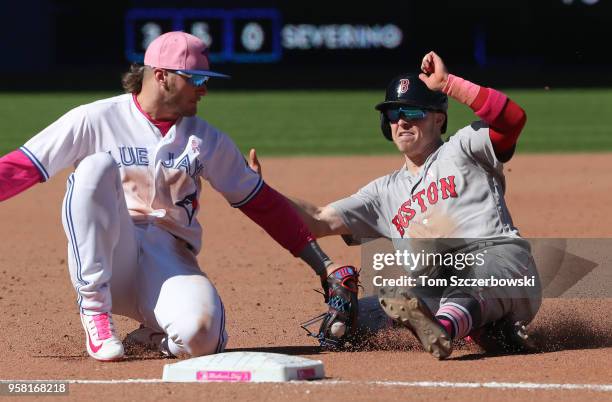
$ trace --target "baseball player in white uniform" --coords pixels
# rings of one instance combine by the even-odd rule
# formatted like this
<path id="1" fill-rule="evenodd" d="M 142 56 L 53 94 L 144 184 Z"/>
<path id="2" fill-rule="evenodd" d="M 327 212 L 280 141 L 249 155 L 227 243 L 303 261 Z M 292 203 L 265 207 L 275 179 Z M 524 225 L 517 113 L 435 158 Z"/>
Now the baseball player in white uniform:
<path id="1" fill-rule="evenodd" d="M 201 247 L 201 228 L 196 217 L 203 178 L 227 199 L 231 206 L 238 208 L 267 231 L 279 244 L 304 260 L 321 276 L 324 287 L 329 274 L 343 267 L 332 263 L 319 247 L 307 227 L 285 198 L 267 185 L 250 167 L 230 138 L 195 115 L 198 101 L 207 93 L 206 83 L 209 78 L 228 76 L 210 71 L 205 44 L 196 37 L 182 32 L 169 32 L 158 37 L 147 48 L 143 66 L 133 66 L 123 79 L 126 94 L 80 106 L 70 111 L 31 139 L 23 146 L 0 159 L 0 201 L 11 197 L 73 165 L 77 167 L 70 176 L 62 208 L 62 219 L 68 242 L 68 263 L 71 280 L 76 290 L 88 354 L 99 361 L 119 360 L 124 356 L 124 347 L 113 326 L 112 313 L 128 316 L 142 323 L 141 328 L 128 335 L 128 339 L 157 349 L 167 356 L 196 356 L 221 352 L 227 343 L 223 304 L 214 286 L 198 266 L 196 256 Z"/>
<path id="2" fill-rule="evenodd" d="M 295 206 L 316 236 L 342 235 L 348 244 L 359 244 L 368 238 L 391 238 L 396 248 L 416 250 L 410 239 L 445 237 L 456 241 L 438 241 L 435 245 L 438 252 L 481 254 L 482 264 L 468 269 L 425 264 L 416 271 L 417 275 L 446 280 L 453 275 L 467 280 L 456 286 L 379 287 L 379 303 L 388 316 L 411 329 L 426 350 L 439 358 L 447 358 L 452 352 L 452 340 L 469 336 L 489 351 L 502 352 L 526 351 L 532 345 L 525 332 L 525 325 L 533 319 L 541 304 L 541 287 L 528 242 L 520 238 L 504 200 L 505 186 L 502 164 L 512 157 L 517 139 L 526 121 L 526 114 L 517 104 L 495 89 L 482 87 L 447 72 L 444 64 L 437 54 L 430 52 L 423 59 L 420 74 L 404 74 L 392 80 L 387 89 L 385 101 L 375 107 L 381 114 L 381 128 L 385 137 L 395 144 L 404 157 L 404 164 L 401 169 L 373 181 L 354 194 L 324 207 L 318 207 L 306 201 L 293 199 Z M 480 119 L 460 130 L 445 143 L 441 138 L 447 127 L 447 95 L 471 107 Z M 482 285 L 472 286 L 472 279 L 532 278 L 525 286 L 509 288 Z"/>

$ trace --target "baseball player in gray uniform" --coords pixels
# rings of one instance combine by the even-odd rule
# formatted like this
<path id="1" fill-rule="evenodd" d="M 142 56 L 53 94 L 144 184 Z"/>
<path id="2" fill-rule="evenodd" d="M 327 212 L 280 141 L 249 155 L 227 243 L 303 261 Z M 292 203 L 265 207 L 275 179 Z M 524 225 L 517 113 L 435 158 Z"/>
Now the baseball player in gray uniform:
<path id="1" fill-rule="evenodd" d="M 124 347 L 113 326 L 112 312 L 133 318 L 143 325 L 128 336 L 128 340 L 154 348 L 168 356 L 196 356 L 221 352 L 227 341 L 223 303 L 211 281 L 199 268 L 196 256 L 200 250 L 202 230 L 197 219 L 203 179 L 224 196 L 230 205 L 237 208 L 268 232 L 279 244 L 310 265 L 319 276 L 328 301 L 356 297 L 356 274 L 353 268 L 334 264 L 320 249 L 311 233 L 287 200 L 264 182 L 251 168 L 228 136 L 195 115 L 198 102 L 207 92 L 206 82 L 212 77 L 228 78 L 210 70 L 206 46 L 199 38 L 183 32 L 169 32 L 158 37 L 147 48 L 143 66 L 134 66 L 123 81 L 126 94 L 80 106 L 70 111 L 28 141 L 24 146 L 0 158 L 0 201 L 13 196 L 71 166 L 77 167 L 70 176 L 62 208 L 63 223 L 68 241 L 68 262 L 71 280 L 76 290 L 87 350 L 90 356 L 101 361 L 120 360 L 124 355 Z M 355 284 L 348 290 L 340 284 Z"/>
<path id="2" fill-rule="evenodd" d="M 437 251 L 480 254 L 480 266 L 462 270 L 433 265 L 421 266 L 417 272 L 430 278 L 447 280 L 453 275 L 465 279 L 507 279 L 532 278 L 525 286 L 513 287 L 488 286 L 485 282 L 469 281 L 443 286 L 379 287 L 379 303 L 390 318 L 410 328 L 426 350 L 439 358 L 445 358 L 452 353 L 452 340 L 469 336 L 488 350 L 500 352 L 525 350 L 531 345 L 524 328 L 534 317 L 541 303 L 541 289 L 528 242 L 520 237 L 504 201 L 505 183 L 502 164 L 512 159 L 517 139 L 526 121 L 526 114 L 517 104 L 495 89 L 483 87 L 448 73 L 442 60 L 437 54 L 431 52 L 423 57 L 420 74 L 404 74 L 392 80 L 387 89 L 385 100 L 377 105 L 384 137 L 394 143 L 404 158 L 404 165 L 398 170 L 371 182 L 352 195 L 323 207 L 318 207 L 306 201 L 293 199 L 294 205 L 316 236 L 342 235 L 348 244 L 358 244 L 366 239 L 383 237 L 394 240 L 396 247 L 411 248 L 409 239 L 441 237 L 458 240 L 444 249 L 444 242 L 435 244 Z M 480 119 L 461 129 L 445 143 L 441 138 L 447 127 L 448 96 L 471 107 Z"/>

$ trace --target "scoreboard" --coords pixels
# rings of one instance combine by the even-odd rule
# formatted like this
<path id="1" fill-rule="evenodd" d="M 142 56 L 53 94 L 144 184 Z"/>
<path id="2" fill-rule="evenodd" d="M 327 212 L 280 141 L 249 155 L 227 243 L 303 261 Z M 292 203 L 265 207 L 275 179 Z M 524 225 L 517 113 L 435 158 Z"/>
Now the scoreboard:
<path id="1" fill-rule="evenodd" d="M 475 74 L 491 85 L 510 85 L 539 86 L 545 81 L 553 85 L 609 85 L 612 81 L 612 52 L 606 51 L 606 38 L 612 37 L 612 0 L 466 0 L 378 0 L 369 2 L 317 0 L 300 1 L 266 0 L 119 0 L 110 7 L 90 7 L 89 2 L 70 0 L 36 0 L 29 1 L 5 1 L 3 27 L 7 37 L 18 39 L 0 41 L 0 51 L 20 63 L 0 63 L 0 71 L 24 78 L 0 81 L 0 88 L 61 88 L 81 74 L 83 87 L 114 88 L 117 74 L 125 70 L 127 62 L 142 63 L 147 45 L 162 33 L 174 30 L 189 32 L 208 44 L 212 63 L 235 78 L 223 83 L 224 88 L 342 87 L 347 88 L 380 87 L 384 78 L 418 67 L 423 55 L 432 49 L 439 53 L 451 70 L 469 77 Z M 36 52 L 29 49 L 24 43 L 36 43 Z M 96 74 L 96 80 L 87 79 L 87 74 Z M 68 78 L 58 81 L 58 73 Z"/>
<path id="2" fill-rule="evenodd" d="M 298 55 L 310 52 L 339 51 L 358 53 L 377 51 L 382 52 L 400 49 L 404 43 L 404 33 L 398 24 L 383 20 L 372 23 L 351 23 L 344 21 L 325 23 L 284 23 L 281 11 L 275 8 L 264 8 L 232 9 L 210 8 L 197 9 L 187 8 L 165 8 L 153 9 L 139 8 L 127 10 L 125 21 L 125 51 L 127 59 L 132 62 L 142 62 L 145 50 L 149 43 L 163 33 L 174 30 L 184 31 L 199 37 L 209 48 L 211 61 L 218 63 L 230 62 L 235 63 L 276 63 L 291 55 Z"/>
<path id="3" fill-rule="evenodd" d="M 209 48 L 211 62 L 275 62 L 281 59 L 280 34 L 281 16 L 277 9 L 238 9 L 234 10 L 216 9 L 132 9 L 126 13 L 126 57 L 133 62 L 142 62 L 145 50 L 149 43 L 164 32 L 176 30 L 190 33 L 200 38 Z"/>

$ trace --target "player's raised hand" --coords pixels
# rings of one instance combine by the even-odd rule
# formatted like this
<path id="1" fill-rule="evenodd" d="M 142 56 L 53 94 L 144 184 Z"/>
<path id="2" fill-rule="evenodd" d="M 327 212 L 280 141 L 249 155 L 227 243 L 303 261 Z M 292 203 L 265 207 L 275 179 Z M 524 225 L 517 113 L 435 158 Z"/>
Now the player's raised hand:
<path id="1" fill-rule="evenodd" d="M 249 153 L 249 159 L 248 163 L 250 168 L 257 173 L 262 176 L 262 168 L 256 154 L 256 149 L 252 148 Z"/>
<path id="2" fill-rule="evenodd" d="M 422 72 L 419 77 L 427 86 L 431 91 L 442 91 L 448 80 L 448 73 L 442 60 L 435 52 L 431 51 L 423 57 L 421 65 Z"/>

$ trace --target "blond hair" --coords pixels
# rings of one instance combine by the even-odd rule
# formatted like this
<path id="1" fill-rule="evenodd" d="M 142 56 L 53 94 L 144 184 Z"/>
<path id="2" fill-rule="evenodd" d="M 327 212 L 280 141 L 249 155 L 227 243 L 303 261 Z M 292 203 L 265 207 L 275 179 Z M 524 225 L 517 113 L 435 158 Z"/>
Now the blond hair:
<path id="1" fill-rule="evenodd" d="M 144 76 L 145 66 L 140 65 L 136 64 L 131 64 L 129 71 L 124 73 L 121 80 L 123 88 L 126 93 L 139 93 L 141 90 Z"/>

